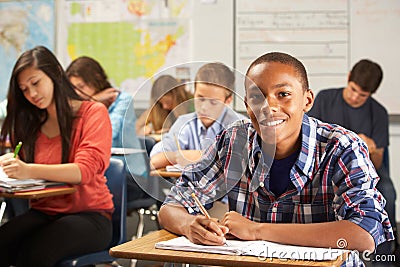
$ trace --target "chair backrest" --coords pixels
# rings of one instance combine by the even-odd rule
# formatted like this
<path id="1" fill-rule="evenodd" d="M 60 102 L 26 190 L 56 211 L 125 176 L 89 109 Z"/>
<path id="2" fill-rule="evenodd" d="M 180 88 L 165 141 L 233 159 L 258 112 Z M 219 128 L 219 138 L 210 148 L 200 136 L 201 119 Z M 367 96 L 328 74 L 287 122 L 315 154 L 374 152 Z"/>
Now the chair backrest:
<path id="1" fill-rule="evenodd" d="M 142 148 L 143 150 L 144 148 L 147 154 L 146 156 L 145 154 L 145 161 L 147 173 L 149 176 L 150 172 L 150 153 L 153 147 L 156 143 L 156 141 L 154 138 L 146 136 L 147 137 L 139 136 L 138 137 L 139 141 Z"/>
<path id="2" fill-rule="evenodd" d="M 141 144 L 144 145 L 144 149 L 145 149 L 148 155 L 150 155 L 150 153 L 153 147 L 156 143 L 156 140 L 154 138 L 147 136 L 145 137 L 138 137 Z"/>
<path id="3" fill-rule="evenodd" d="M 105 175 L 107 178 L 107 184 L 111 193 L 113 194 L 113 201 L 115 210 L 112 216 L 113 228 L 113 236 L 111 241 L 110 246 L 115 246 L 122 243 L 126 241 L 126 214 L 127 204 L 126 181 L 125 166 L 122 160 L 114 158 L 110 158 L 110 164 L 105 173 Z"/>
<path id="4" fill-rule="evenodd" d="M 146 151 L 147 155 L 145 155 L 145 160 L 147 172 L 147 177 L 138 177 L 137 182 L 140 181 L 140 185 L 141 185 L 143 190 L 153 198 L 158 199 L 160 199 L 162 195 L 162 190 L 160 186 L 158 177 L 152 177 L 150 174 L 151 170 L 150 165 L 150 153 L 153 147 L 157 142 L 153 137 L 145 136 L 147 137 L 139 136 L 138 137 L 138 138 L 143 150 L 144 148 Z"/>

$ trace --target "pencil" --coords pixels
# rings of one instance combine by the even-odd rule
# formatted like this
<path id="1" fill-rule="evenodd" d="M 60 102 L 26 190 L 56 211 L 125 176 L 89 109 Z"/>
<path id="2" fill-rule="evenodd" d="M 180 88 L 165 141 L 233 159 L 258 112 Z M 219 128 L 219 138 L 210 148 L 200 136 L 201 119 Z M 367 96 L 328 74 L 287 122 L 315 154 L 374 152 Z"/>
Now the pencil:
<path id="1" fill-rule="evenodd" d="M 181 149 L 180 144 L 176 135 L 174 135 L 174 138 L 179 152 L 180 150 L 181 152 Z"/>
<path id="2" fill-rule="evenodd" d="M 197 197 L 194 193 L 191 193 L 191 195 L 195 202 L 197 206 L 200 210 L 203 215 L 208 219 L 212 219 L 211 218 L 207 211 L 201 203 Z"/>
<path id="3" fill-rule="evenodd" d="M 196 193 L 191 193 L 191 195 L 195 202 L 197 206 L 200 210 L 203 215 L 208 219 L 212 219 L 211 218 L 209 214 L 205 208 L 201 203 L 195 194 Z M 229 246 L 225 238 L 223 239 L 225 239 L 224 244 L 225 246 Z"/>
<path id="4" fill-rule="evenodd" d="M 22 144 L 21 140 L 17 145 L 14 151 L 14 158 L 16 158 L 21 148 Z"/>

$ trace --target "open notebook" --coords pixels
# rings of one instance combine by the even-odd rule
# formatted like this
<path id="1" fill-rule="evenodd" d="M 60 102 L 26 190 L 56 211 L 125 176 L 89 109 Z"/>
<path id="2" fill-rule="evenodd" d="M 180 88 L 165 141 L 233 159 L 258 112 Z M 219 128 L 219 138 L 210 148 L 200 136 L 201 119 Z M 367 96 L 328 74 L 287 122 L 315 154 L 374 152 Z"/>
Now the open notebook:
<path id="1" fill-rule="evenodd" d="M 6 175 L 1 167 L 0 168 L 0 192 L 7 192 L 9 193 L 26 191 L 37 190 L 55 186 L 58 186 L 65 185 L 65 183 L 56 182 L 52 182 L 41 179 L 18 179 L 10 178 Z"/>
<path id="2" fill-rule="evenodd" d="M 310 260 L 314 261 L 321 260 L 335 260 L 340 256 L 349 251 L 347 250 L 340 249 L 320 248 L 286 245 L 265 241 L 253 241 L 231 240 L 227 240 L 226 245 L 222 246 L 211 246 L 194 244 L 185 237 L 181 236 L 167 241 L 162 241 L 155 244 L 155 248 L 164 249 L 188 251 L 201 252 L 235 255 L 242 255 L 255 256 L 265 258 L 274 258 L 300 260 Z"/>
<path id="3" fill-rule="evenodd" d="M 182 172 L 185 167 L 186 166 L 183 166 L 179 164 L 176 164 L 172 165 L 167 165 L 166 167 L 166 171 L 171 172 Z"/>

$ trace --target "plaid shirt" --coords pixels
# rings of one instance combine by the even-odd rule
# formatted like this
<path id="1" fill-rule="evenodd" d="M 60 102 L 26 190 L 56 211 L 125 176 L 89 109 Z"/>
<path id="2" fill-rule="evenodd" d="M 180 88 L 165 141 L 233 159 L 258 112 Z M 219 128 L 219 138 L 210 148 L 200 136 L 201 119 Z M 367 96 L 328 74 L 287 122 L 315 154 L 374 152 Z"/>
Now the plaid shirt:
<path id="1" fill-rule="evenodd" d="M 370 233 L 374 239 L 376 246 L 384 241 L 393 239 L 393 231 L 386 213 L 384 209 L 385 199 L 375 188 L 379 178 L 369 158 L 366 144 L 354 133 L 339 126 L 325 123 L 313 118 L 304 115 L 302 126 L 302 147 L 296 162 L 289 173 L 291 182 L 287 191 L 278 197 L 269 191 L 269 168 L 265 162 L 258 141 L 259 137 L 249 121 L 239 121 L 217 136 L 215 144 L 208 148 L 203 157 L 197 164 L 188 166 L 167 197 L 164 203 L 179 203 L 186 207 L 190 213 L 199 213 L 190 195 L 194 191 L 204 205 L 211 203 L 227 193 L 229 201 L 229 208 L 256 222 L 275 223 L 310 223 L 325 222 L 346 219 L 360 226 Z"/>

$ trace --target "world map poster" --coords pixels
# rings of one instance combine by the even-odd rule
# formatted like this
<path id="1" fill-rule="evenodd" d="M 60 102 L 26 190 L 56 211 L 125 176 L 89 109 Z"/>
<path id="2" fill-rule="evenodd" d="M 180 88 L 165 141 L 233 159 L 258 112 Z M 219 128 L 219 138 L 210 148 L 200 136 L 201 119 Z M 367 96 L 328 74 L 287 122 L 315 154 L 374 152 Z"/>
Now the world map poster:
<path id="1" fill-rule="evenodd" d="M 41 0 L 33 1 L 26 0 L 22 1 L 0 1 L 0 56 L 1 60 L 0 69 L 0 101 L 6 98 L 10 78 L 13 66 L 21 53 L 38 45 L 43 45 L 53 51 L 55 43 L 55 9 L 53 0 Z"/>
<path id="2" fill-rule="evenodd" d="M 166 1 L 154 0 L 88 0 L 86 1 L 66 1 L 63 9 L 65 13 L 64 18 L 60 25 L 65 25 L 65 33 L 60 36 L 61 44 L 65 43 L 64 56 L 64 61 L 67 65 L 76 58 L 83 55 L 92 57 L 99 61 L 107 73 L 113 85 L 132 94 L 138 94 L 138 98 L 149 99 L 149 89 L 138 91 L 141 85 L 155 74 L 164 69 L 190 60 L 190 24 L 191 0 L 170 0 Z"/>

